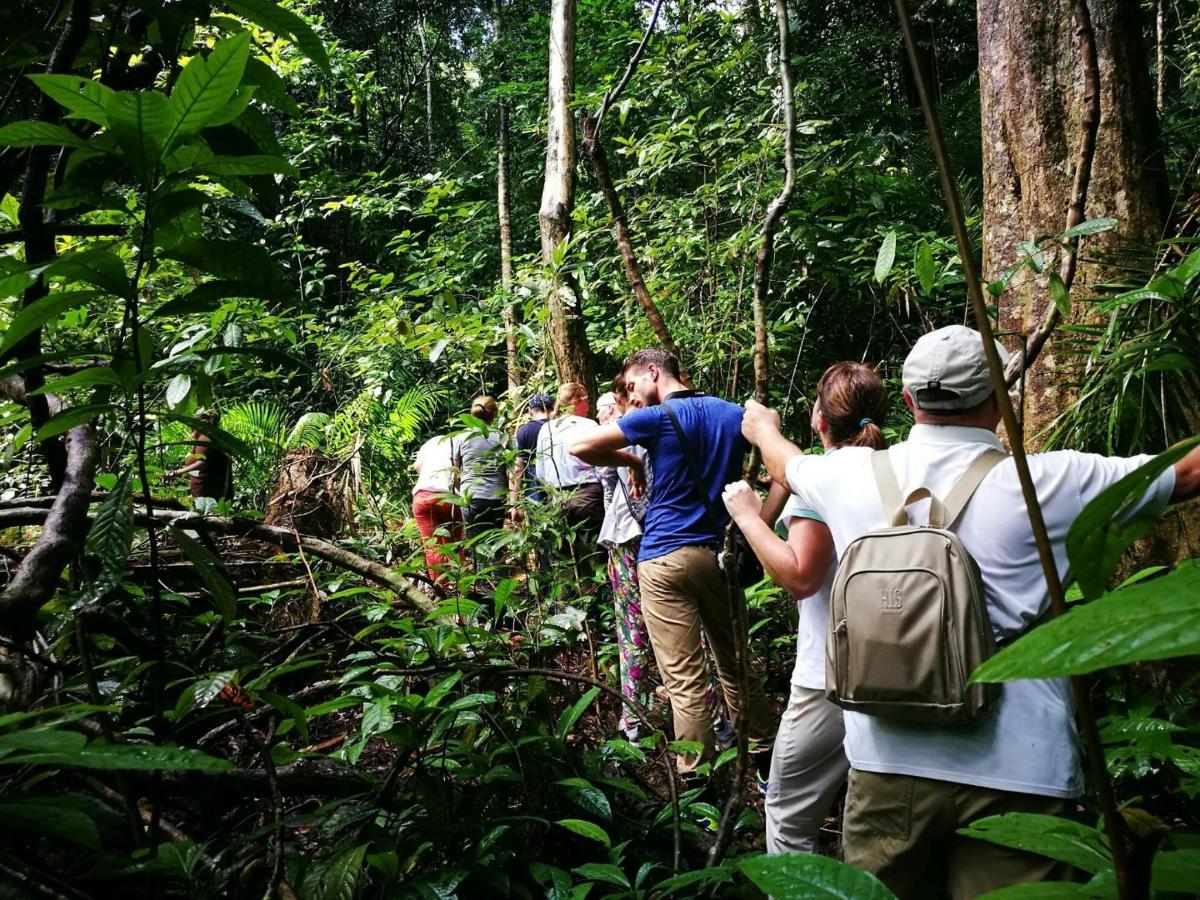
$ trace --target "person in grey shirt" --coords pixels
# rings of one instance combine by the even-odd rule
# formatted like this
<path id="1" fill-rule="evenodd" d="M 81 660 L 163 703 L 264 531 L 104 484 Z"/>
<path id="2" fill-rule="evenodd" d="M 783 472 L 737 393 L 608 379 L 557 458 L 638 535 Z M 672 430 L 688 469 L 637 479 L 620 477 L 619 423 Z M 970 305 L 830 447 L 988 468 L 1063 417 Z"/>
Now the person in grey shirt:
<path id="1" fill-rule="evenodd" d="M 468 539 L 476 537 L 485 530 L 503 525 L 508 485 L 505 456 L 508 448 L 508 440 L 503 432 L 492 427 L 497 414 L 497 402 L 492 396 L 483 395 L 473 399 L 470 414 L 485 424 L 487 430 L 477 429 L 469 433 L 456 443 L 454 463 L 459 472 L 461 493 L 466 501 L 464 517 Z"/>

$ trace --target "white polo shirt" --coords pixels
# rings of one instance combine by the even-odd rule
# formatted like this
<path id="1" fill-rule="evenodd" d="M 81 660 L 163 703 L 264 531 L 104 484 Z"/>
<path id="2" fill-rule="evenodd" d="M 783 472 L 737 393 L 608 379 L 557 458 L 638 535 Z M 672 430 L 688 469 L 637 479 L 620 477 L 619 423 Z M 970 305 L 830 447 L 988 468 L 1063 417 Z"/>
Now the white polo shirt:
<path id="1" fill-rule="evenodd" d="M 854 767 L 864 771 L 910 775 L 1009 791 L 1056 797 L 1077 797 L 1083 785 L 1068 681 L 1061 679 L 1005 682 L 995 712 L 977 727 L 935 726 L 899 722 L 846 712 L 846 753 Z M 1014 463 L 1009 459 L 1000 463 L 986 476 L 954 529 L 981 569 L 989 615 L 997 639 L 1009 639 L 1040 615 L 1049 602 Z M 801 504 L 817 512 L 830 527 L 839 559 L 849 543 L 867 532 L 887 526 L 867 448 L 841 448 L 820 456 L 797 456 L 788 462 L 788 481 Z M 1029 464 L 1061 577 L 1070 577 L 1064 542 L 1071 524 L 1090 500 L 1153 457 L 1109 458 L 1070 450 L 1029 455 Z M 987 449 L 1004 449 L 994 434 L 984 429 L 948 426 L 916 425 L 908 441 L 893 448 L 890 455 L 904 496 L 922 485 L 943 498 L 975 458 Z M 1174 469 L 1169 467 L 1141 498 L 1121 513 L 1123 518 L 1164 509 L 1174 489 Z M 926 522 L 928 500 L 910 506 L 910 521 Z"/>
<path id="2" fill-rule="evenodd" d="M 589 482 L 599 482 L 599 477 L 593 466 L 567 452 L 570 445 L 601 427 L 594 420 L 574 415 L 566 415 L 549 419 L 539 432 L 536 447 L 536 474 L 541 483 L 561 488 L 570 487 Z"/>

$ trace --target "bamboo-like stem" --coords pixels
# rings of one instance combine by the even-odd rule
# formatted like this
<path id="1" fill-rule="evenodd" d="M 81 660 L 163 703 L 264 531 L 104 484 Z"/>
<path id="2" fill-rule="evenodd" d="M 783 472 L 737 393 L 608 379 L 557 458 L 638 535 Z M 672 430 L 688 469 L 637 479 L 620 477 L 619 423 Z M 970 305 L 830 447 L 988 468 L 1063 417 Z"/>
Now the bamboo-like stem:
<path id="1" fill-rule="evenodd" d="M 957 242 L 977 329 L 980 333 L 991 379 L 1009 441 L 1046 585 L 1053 617 L 1067 613 L 1064 591 L 1025 452 L 1023 434 L 1007 391 L 1003 364 L 997 351 L 982 289 L 981 277 L 967 230 L 957 185 L 949 162 L 939 116 L 929 96 L 924 73 L 918 57 L 906 0 L 893 0 L 922 108 L 940 179 L 948 214 Z M 1144 890 L 1137 890 L 1131 885 L 1124 824 L 1117 808 L 1086 680 L 1074 676 L 1071 680 L 1079 720 L 1113 858 L 1119 895 L 1125 900 L 1146 896 Z"/>

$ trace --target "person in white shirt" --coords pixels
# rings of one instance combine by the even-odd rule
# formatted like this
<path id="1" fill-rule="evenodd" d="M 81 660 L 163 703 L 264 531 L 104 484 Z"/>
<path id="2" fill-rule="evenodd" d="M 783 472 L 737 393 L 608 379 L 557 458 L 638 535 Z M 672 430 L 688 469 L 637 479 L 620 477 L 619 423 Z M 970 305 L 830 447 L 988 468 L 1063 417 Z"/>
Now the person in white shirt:
<path id="1" fill-rule="evenodd" d="M 786 541 L 777 536 L 762 517 L 763 503 L 746 481 L 739 481 L 725 487 L 724 503 L 769 576 L 798 599 L 799 617 L 796 658 L 788 707 L 782 717 L 773 750 L 765 802 L 766 848 L 769 854 L 816 851 L 818 833 L 843 787 L 850 766 L 843 749 L 845 731 L 841 709 L 825 697 L 825 644 L 828 628 L 830 593 L 835 565 L 832 536 L 820 516 L 787 490 L 784 482 L 773 483 L 768 508 L 779 494 L 786 502 L 778 523 L 786 533 Z M 819 380 L 810 423 L 827 451 L 840 447 L 886 448 L 887 444 L 880 427 L 888 411 L 888 395 L 881 378 L 872 367 L 856 362 L 841 362 L 830 367 Z"/>
<path id="2" fill-rule="evenodd" d="M 559 388 L 552 417 L 538 434 L 536 457 L 536 475 L 541 484 L 557 489 L 567 523 L 575 532 L 577 540 L 572 544 L 578 548 L 595 541 L 604 517 L 604 494 L 596 468 L 570 453 L 569 448 L 573 443 L 592 433 L 600 427 L 596 421 L 588 417 L 590 405 L 586 388 L 580 383 L 566 383 Z"/>
<path id="3" fill-rule="evenodd" d="M 455 452 L 454 442 L 449 435 L 437 435 L 426 441 L 417 452 L 413 467 L 417 475 L 413 490 L 413 515 L 424 543 L 426 560 L 429 576 L 436 584 L 444 584 L 446 580 L 445 565 L 450 557 L 442 551 L 447 543 L 456 543 L 462 540 L 462 518 L 459 506 L 452 498 L 454 474 L 453 459 Z"/>
<path id="4" fill-rule="evenodd" d="M 1015 883 L 1062 877 L 1064 867 L 1046 858 L 957 835 L 957 829 L 985 816 L 1010 812 L 1062 813 L 1083 790 L 1068 683 L 1064 680 L 1025 680 L 1005 683 L 991 714 L 976 727 L 915 724 L 845 712 L 846 750 L 851 766 L 843 829 L 845 860 L 874 873 L 901 898 L 946 893 L 962 899 Z M 953 325 L 923 336 L 910 352 L 903 369 L 904 399 L 917 421 L 907 441 L 891 449 L 891 461 L 905 496 L 920 486 L 942 497 L 981 453 L 1004 449 L 994 432 L 1001 419 L 978 332 Z M 1010 642 L 1043 616 L 1049 602 L 1014 463 L 1005 459 L 985 477 L 953 530 L 980 567 L 989 617 L 997 641 Z M 778 414 L 750 400 L 743 421 L 744 436 L 759 447 L 771 476 L 786 480 L 800 502 L 820 515 L 830 529 L 838 556 L 854 539 L 889 524 L 872 474 L 871 449 L 846 447 L 820 457 L 807 457 L 781 434 Z M 1109 458 L 1069 450 L 1029 455 L 1029 464 L 1061 577 L 1069 577 L 1065 543 L 1068 528 L 1087 503 L 1151 457 Z M 1197 449 L 1161 475 L 1140 498 L 1120 513 L 1123 518 L 1161 511 L 1168 503 L 1200 495 L 1200 453 Z M 913 522 L 925 521 L 928 499 L 910 508 Z"/>

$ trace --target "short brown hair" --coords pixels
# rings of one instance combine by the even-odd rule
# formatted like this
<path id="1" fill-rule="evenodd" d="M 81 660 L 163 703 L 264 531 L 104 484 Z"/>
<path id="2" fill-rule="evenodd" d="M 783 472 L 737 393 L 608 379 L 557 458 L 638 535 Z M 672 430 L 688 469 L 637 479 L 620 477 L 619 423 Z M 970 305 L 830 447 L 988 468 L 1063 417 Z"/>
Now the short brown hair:
<path id="1" fill-rule="evenodd" d="M 470 412 L 471 415 L 489 425 L 493 423 L 496 417 L 498 409 L 497 401 L 491 395 L 480 395 L 473 400 Z"/>
<path id="2" fill-rule="evenodd" d="M 680 366 L 677 358 L 667 350 L 659 348 L 650 348 L 637 351 L 628 358 L 622 370 L 622 376 L 631 368 L 645 368 L 652 364 L 676 379 L 680 378 Z"/>
<path id="3" fill-rule="evenodd" d="M 612 380 L 610 389 L 614 395 L 621 399 L 628 399 L 628 393 L 627 384 L 624 377 L 624 370 L 615 374 Z"/>
<path id="4" fill-rule="evenodd" d="M 882 380 L 873 367 L 853 361 L 844 361 L 830 366 L 821 377 L 817 387 L 818 402 L 830 442 L 835 446 L 863 446 L 884 450 L 888 444 L 881 427 L 888 410 L 888 394 Z"/>

